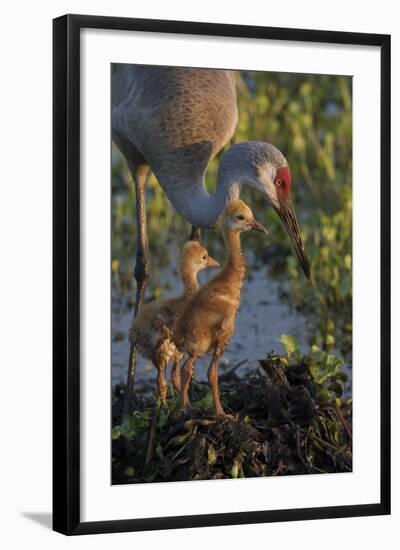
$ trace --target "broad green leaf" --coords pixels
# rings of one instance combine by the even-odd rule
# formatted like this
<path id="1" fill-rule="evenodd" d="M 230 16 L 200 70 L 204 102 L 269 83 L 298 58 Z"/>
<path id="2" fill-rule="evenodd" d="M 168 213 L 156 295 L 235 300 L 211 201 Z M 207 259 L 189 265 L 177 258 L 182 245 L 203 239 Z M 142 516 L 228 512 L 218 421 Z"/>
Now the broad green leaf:
<path id="1" fill-rule="evenodd" d="M 149 424 L 150 410 L 148 410 L 141 412 L 136 412 L 131 416 L 127 415 L 124 419 L 123 423 L 120 429 L 120 433 L 127 438 L 130 439 L 142 428 L 147 426 Z"/>
<path id="2" fill-rule="evenodd" d="M 114 426 L 112 430 L 112 439 L 115 440 L 119 438 L 121 434 L 120 430 L 120 426 L 118 425 L 116 426 Z"/>
<path id="3" fill-rule="evenodd" d="M 280 342 L 281 342 L 284 348 L 286 353 L 289 357 L 299 351 L 298 346 L 298 344 L 296 338 L 290 335 L 282 335 L 280 338 Z"/>
<path id="4" fill-rule="evenodd" d="M 346 254 L 344 257 L 344 266 L 349 270 L 351 270 L 352 262 L 352 258 L 350 254 Z"/>
<path id="5" fill-rule="evenodd" d="M 239 473 L 239 469 L 238 465 L 236 461 L 235 460 L 231 469 L 231 477 L 234 479 L 238 478 Z"/>
<path id="6" fill-rule="evenodd" d="M 329 391 L 326 387 L 322 386 L 318 389 L 318 392 L 319 396 L 322 400 L 329 401 L 331 400 L 331 395 Z"/>
<path id="7" fill-rule="evenodd" d="M 161 428 L 167 425 L 168 420 L 170 412 L 170 409 L 166 406 L 161 406 L 159 410 L 159 416 L 157 424 L 157 428 Z"/>
<path id="8" fill-rule="evenodd" d="M 331 334 L 327 334 L 326 339 L 326 345 L 331 347 L 335 345 L 335 339 L 333 335 Z"/>
<path id="9" fill-rule="evenodd" d="M 206 394 L 203 398 L 191 404 L 195 408 L 211 408 L 215 405 L 214 404 L 213 394 L 211 389 L 209 389 Z"/>
<path id="10" fill-rule="evenodd" d="M 210 445 L 207 452 L 207 456 L 208 464 L 210 465 L 214 465 L 217 461 L 217 456 L 214 447 L 211 445 Z"/>
<path id="11" fill-rule="evenodd" d="M 343 394 L 344 389 L 344 385 L 343 381 L 339 379 L 335 379 L 329 386 L 329 389 L 330 391 L 335 393 L 336 397 L 341 397 Z"/>

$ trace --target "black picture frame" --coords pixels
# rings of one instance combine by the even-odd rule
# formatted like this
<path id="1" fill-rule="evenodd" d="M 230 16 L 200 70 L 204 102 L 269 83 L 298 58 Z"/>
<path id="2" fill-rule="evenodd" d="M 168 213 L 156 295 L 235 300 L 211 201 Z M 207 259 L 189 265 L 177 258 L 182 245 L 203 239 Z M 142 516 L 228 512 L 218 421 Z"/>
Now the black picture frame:
<path id="1" fill-rule="evenodd" d="M 53 309 L 53 530 L 70 535 L 227 525 L 382 515 L 390 513 L 390 35 L 249 26 L 78 15 L 66 15 L 53 20 L 53 147 Z M 90 522 L 81 522 L 80 517 L 80 187 L 80 31 L 85 28 L 108 29 L 211 36 L 299 41 L 380 47 L 381 53 L 381 346 L 381 439 L 380 443 L 381 493 L 379 502 L 368 504 L 281 510 L 213 514 Z"/>

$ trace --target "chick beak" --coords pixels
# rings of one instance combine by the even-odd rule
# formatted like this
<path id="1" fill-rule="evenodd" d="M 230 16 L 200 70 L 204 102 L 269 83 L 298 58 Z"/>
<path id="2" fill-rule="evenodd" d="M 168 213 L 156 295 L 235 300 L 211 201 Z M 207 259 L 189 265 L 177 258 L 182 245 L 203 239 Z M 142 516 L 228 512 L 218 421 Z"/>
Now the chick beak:
<path id="1" fill-rule="evenodd" d="M 220 266 L 219 262 L 214 259 L 213 258 L 209 256 L 208 259 L 207 263 L 207 267 L 218 267 Z"/>
<path id="2" fill-rule="evenodd" d="M 250 229 L 258 231 L 267 235 L 268 234 L 268 230 L 266 228 L 253 218 L 253 219 L 250 223 Z"/>

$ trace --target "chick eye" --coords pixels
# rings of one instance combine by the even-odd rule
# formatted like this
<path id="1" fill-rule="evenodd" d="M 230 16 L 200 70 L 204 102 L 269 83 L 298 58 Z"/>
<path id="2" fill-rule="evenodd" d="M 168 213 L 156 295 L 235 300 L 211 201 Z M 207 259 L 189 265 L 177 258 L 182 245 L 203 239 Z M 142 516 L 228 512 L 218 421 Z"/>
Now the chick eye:
<path id="1" fill-rule="evenodd" d="M 275 182 L 275 183 L 277 186 L 281 186 L 283 182 L 281 179 L 277 179 Z"/>
<path id="2" fill-rule="evenodd" d="M 237 220 L 239 220 L 243 221 L 245 219 L 244 215 L 239 215 L 235 218 L 237 218 Z"/>
<path id="3" fill-rule="evenodd" d="M 205 254 L 203 257 L 202 255 L 202 260 L 206 260 L 207 256 Z"/>

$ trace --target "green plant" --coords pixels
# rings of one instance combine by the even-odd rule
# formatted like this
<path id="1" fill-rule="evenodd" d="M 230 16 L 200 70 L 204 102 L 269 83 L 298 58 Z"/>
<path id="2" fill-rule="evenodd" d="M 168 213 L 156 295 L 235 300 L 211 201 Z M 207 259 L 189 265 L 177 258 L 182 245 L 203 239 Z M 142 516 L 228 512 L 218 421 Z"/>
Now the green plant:
<path id="1" fill-rule="evenodd" d="M 118 425 L 113 426 L 112 431 L 112 439 L 115 440 L 122 436 L 128 439 L 130 439 L 134 437 L 140 429 L 147 427 L 149 426 L 151 410 L 145 410 L 143 411 L 137 411 L 132 415 L 126 415 L 123 421 L 122 426 Z"/>
<path id="2" fill-rule="evenodd" d="M 347 379 L 347 375 L 343 369 L 345 363 L 342 357 L 332 354 L 327 351 L 321 350 L 317 345 L 312 346 L 308 355 L 303 358 L 301 354 L 295 337 L 288 335 L 282 335 L 280 339 L 288 359 L 286 366 L 297 363 L 302 360 L 304 361 L 310 374 L 314 380 L 319 398 L 328 402 L 334 402 L 343 395 L 344 389 L 344 383 Z M 280 357 L 280 364 L 285 364 Z"/>

